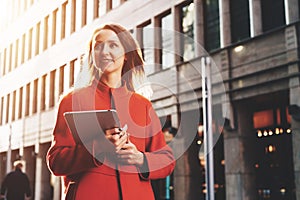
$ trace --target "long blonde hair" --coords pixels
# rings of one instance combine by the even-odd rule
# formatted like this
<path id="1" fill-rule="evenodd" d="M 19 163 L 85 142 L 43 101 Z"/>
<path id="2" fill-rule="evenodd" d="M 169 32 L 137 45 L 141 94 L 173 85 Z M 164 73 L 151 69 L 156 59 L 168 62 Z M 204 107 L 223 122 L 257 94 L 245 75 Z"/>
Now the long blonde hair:
<path id="1" fill-rule="evenodd" d="M 93 40 L 100 30 L 107 29 L 111 30 L 115 32 L 124 48 L 125 52 L 126 62 L 125 60 L 122 70 L 122 80 L 126 82 L 127 89 L 131 91 L 135 91 L 134 86 L 133 80 L 133 76 L 139 76 L 143 77 L 145 75 L 144 70 L 144 63 L 139 45 L 132 36 L 130 32 L 120 25 L 116 24 L 106 24 L 101 27 L 96 29 L 93 34 L 91 39 L 88 44 L 87 58 L 87 63 L 86 63 L 91 75 L 90 79 L 90 83 L 96 78 L 99 73 L 98 69 L 95 66 L 93 59 Z"/>

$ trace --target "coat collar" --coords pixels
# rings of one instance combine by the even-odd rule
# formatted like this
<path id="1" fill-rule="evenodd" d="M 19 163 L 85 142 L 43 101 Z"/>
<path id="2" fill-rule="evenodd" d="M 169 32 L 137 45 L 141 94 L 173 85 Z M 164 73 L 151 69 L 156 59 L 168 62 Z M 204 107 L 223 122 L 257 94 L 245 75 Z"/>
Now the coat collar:
<path id="1" fill-rule="evenodd" d="M 113 96 L 125 96 L 129 94 L 130 93 L 129 90 L 128 90 L 125 82 L 123 82 L 122 86 L 118 88 L 111 88 L 102 82 L 96 79 L 92 81 L 92 88 L 93 86 L 96 90 L 97 91 L 101 93 L 109 93 L 111 92 Z"/>

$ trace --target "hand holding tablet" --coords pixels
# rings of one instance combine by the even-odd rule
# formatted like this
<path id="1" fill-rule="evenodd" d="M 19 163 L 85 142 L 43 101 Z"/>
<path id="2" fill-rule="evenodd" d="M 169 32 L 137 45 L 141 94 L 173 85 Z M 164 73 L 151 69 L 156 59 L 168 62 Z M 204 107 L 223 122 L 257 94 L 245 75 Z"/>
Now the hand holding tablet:
<path id="1" fill-rule="evenodd" d="M 120 128 L 120 124 L 116 110 L 110 109 L 112 110 L 96 110 L 84 111 L 80 111 L 64 112 L 64 116 L 68 126 L 74 138 L 76 143 L 82 143 L 87 142 L 94 139 L 105 139 L 105 130 L 116 128 Z"/>

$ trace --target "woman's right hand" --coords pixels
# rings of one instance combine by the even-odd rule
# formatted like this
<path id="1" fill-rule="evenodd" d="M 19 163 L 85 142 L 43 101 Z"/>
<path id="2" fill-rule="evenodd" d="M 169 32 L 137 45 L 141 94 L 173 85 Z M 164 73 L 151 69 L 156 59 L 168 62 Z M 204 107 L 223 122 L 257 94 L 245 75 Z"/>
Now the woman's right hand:
<path id="1" fill-rule="evenodd" d="M 114 146 L 115 147 L 115 151 L 117 152 L 121 149 L 123 145 L 127 143 L 128 139 L 128 135 L 126 131 L 122 131 L 121 129 L 117 128 L 112 128 L 114 129 L 109 129 L 105 131 L 106 137 Z"/>

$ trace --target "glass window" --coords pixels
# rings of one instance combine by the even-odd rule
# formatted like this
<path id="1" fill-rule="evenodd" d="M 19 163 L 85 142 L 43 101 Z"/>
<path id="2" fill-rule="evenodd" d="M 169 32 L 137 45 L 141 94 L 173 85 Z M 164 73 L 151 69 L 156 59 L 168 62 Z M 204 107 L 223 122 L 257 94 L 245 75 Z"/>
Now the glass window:
<path id="1" fill-rule="evenodd" d="M 184 44 L 182 45 L 183 51 L 183 57 L 184 61 L 189 60 L 195 57 L 195 53 L 194 36 L 194 19 L 195 21 L 194 15 L 195 17 L 194 8 L 194 3 L 191 3 L 181 8 L 183 9 L 181 10 L 182 14 L 182 21 L 181 25 L 182 27 L 182 33 L 184 34 L 184 38 L 182 42 Z"/>
<path id="2" fill-rule="evenodd" d="M 285 19 L 284 4 L 284 0 L 264 0 L 262 1 L 261 2 L 262 18 L 262 22 L 263 30 L 264 32 L 281 26 L 285 25 Z"/>
<path id="3" fill-rule="evenodd" d="M 30 84 L 29 82 L 26 86 L 26 96 L 25 111 L 25 116 L 28 116 L 29 114 L 29 108 L 30 102 L 29 104 L 30 100 Z"/>
<path id="4" fill-rule="evenodd" d="M 97 18 L 98 14 L 98 2 L 94 0 L 93 1 L 89 0 L 90 1 L 86 1 L 86 11 L 85 9 L 86 15 L 86 23 L 88 24 L 92 22 L 94 18 Z"/>
<path id="5" fill-rule="evenodd" d="M 162 46 L 162 67 L 163 69 L 171 66 L 175 64 L 174 51 L 174 34 L 172 30 L 173 30 L 173 16 L 170 14 L 169 14 L 161 18 L 161 28 Z"/>
<path id="6" fill-rule="evenodd" d="M 51 45 L 54 45 L 56 42 L 56 30 L 57 26 L 56 28 L 57 24 L 57 11 L 59 10 L 55 10 L 54 12 L 53 10 L 52 17 L 52 25 L 51 29 L 52 27 L 51 40 Z"/>
<path id="7" fill-rule="evenodd" d="M 86 24 L 86 2 L 85 0 L 81 0 L 79 1 L 74 1 L 73 7 L 74 5 L 75 9 L 74 7 L 75 17 L 75 25 L 76 23 L 75 31 L 79 30 L 82 27 Z"/>
<path id="8" fill-rule="evenodd" d="M 112 0 L 112 8 L 114 8 L 118 7 L 121 3 L 121 1 L 119 0 Z"/>
<path id="9" fill-rule="evenodd" d="M 12 58 L 13 48 L 13 44 L 10 44 L 9 49 L 9 55 L 8 56 L 9 60 L 7 61 L 9 61 L 8 64 L 9 73 L 12 69 Z"/>
<path id="10" fill-rule="evenodd" d="M 76 0 L 73 0 L 69 3 L 71 3 L 70 7 L 71 11 L 71 28 L 70 26 L 71 30 L 70 29 L 71 33 L 70 31 L 71 35 L 74 31 L 75 32 L 77 27 L 80 27 L 80 24 L 77 23 L 81 21 L 80 19 L 82 18 L 79 18 L 80 14 L 78 17 L 76 13 Z M 79 5 L 77 5 L 77 6 L 81 6 Z"/>
<path id="11" fill-rule="evenodd" d="M 87 13 L 92 13 L 93 13 L 91 9 L 89 12 L 87 12 L 87 0 L 82 0 L 81 17 L 81 27 L 85 26 L 87 23 Z"/>
<path id="12" fill-rule="evenodd" d="M 48 26 L 49 16 L 46 16 L 44 19 L 44 23 L 43 38 L 43 50 L 46 50 L 48 47 L 48 29 L 49 31 Z"/>
<path id="13" fill-rule="evenodd" d="M 36 27 L 36 28 L 35 32 L 36 30 L 35 38 L 35 55 L 38 55 L 39 53 L 40 48 L 39 50 L 40 42 L 40 24 L 41 26 L 40 22 L 39 22 Z"/>
<path id="14" fill-rule="evenodd" d="M 14 67 L 15 69 L 18 65 L 18 62 L 19 58 L 18 60 L 19 54 L 18 55 L 19 47 L 19 39 L 17 39 L 15 45 L 14 52 L 15 50 L 14 55 Z"/>
<path id="15" fill-rule="evenodd" d="M 44 75 L 43 77 L 42 75 L 41 82 L 42 80 L 41 84 L 41 88 L 40 92 L 41 90 L 40 100 L 41 104 L 40 102 L 40 110 L 43 110 L 41 111 L 45 110 L 46 106 L 46 101 L 45 103 L 46 99 L 46 95 L 45 97 L 46 93 L 45 94 L 46 86 L 46 75 Z"/>
<path id="16" fill-rule="evenodd" d="M 4 61 L 3 56 L 3 52 L 0 52 L 0 79 L 4 74 L 4 70 L 3 59 Z"/>
<path id="17" fill-rule="evenodd" d="M 17 118 L 20 119 L 22 116 L 23 102 L 22 104 L 23 100 L 23 88 L 22 86 L 19 90 L 18 106 L 18 114 Z"/>
<path id="18" fill-rule="evenodd" d="M 6 74 L 6 58 L 7 50 L 8 49 L 4 48 L 1 58 L 1 76 Z"/>
<path id="19" fill-rule="evenodd" d="M 61 33 L 60 31 L 61 38 L 59 39 L 63 39 L 65 38 L 66 30 L 66 14 L 67 2 L 63 4 L 61 8 Z"/>
<path id="20" fill-rule="evenodd" d="M 250 25 L 249 6 L 249 1 L 247 0 L 231 0 L 230 3 L 230 12 L 231 18 L 230 16 L 231 22 L 231 32 L 232 42 L 237 42 L 250 37 Z"/>
<path id="21" fill-rule="evenodd" d="M 100 3 L 100 10 L 99 8 L 100 12 L 100 16 L 102 16 L 106 14 L 107 7 L 107 3 L 106 2 L 108 1 L 104 0 L 100 0 L 99 5 Z"/>
<path id="22" fill-rule="evenodd" d="M 38 79 L 36 79 L 35 81 L 34 79 L 33 86 L 33 98 L 31 104 L 32 102 L 32 113 L 36 113 L 37 111 L 37 102 L 38 98 L 37 100 L 38 94 Z"/>
<path id="23" fill-rule="evenodd" d="M 3 113 L 4 115 L 3 110 L 4 97 L 1 97 L 0 101 L 1 99 L 0 104 L 1 102 L 0 107 L 0 125 L 2 125 Z"/>
<path id="24" fill-rule="evenodd" d="M 12 94 L 12 107 L 11 118 L 13 122 L 15 120 L 15 116 L 16 102 L 16 92 L 15 90 Z"/>
<path id="25" fill-rule="evenodd" d="M 60 95 L 63 93 L 64 89 L 64 72 L 65 66 L 63 66 L 59 68 L 59 89 L 58 87 L 59 91 L 58 90 L 59 94 Z"/>
<path id="26" fill-rule="evenodd" d="M 69 67 L 70 67 L 69 76 L 69 85 L 67 86 L 72 87 L 73 86 L 75 78 L 75 73 L 74 62 L 76 61 L 72 60 L 74 61 L 71 61 Z"/>
<path id="27" fill-rule="evenodd" d="M 10 108 L 9 110 L 10 106 L 10 98 L 11 94 L 8 94 L 7 97 L 6 112 L 6 116 L 5 123 L 8 123 L 9 122 L 9 118 Z"/>
<path id="28" fill-rule="evenodd" d="M 207 51 L 212 51 L 210 50 L 216 49 L 220 47 L 220 29 L 219 10 L 219 5 L 218 0 L 204 0 L 204 23 L 205 29 L 204 27 L 205 33 L 205 47 Z"/>
<path id="29" fill-rule="evenodd" d="M 53 107 L 55 103 L 55 82 L 56 74 L 56 70 L 54 70 L 50 72 L 50 86 L 49 90 L 50 88 L 49 93 L 49 107 Z"/>
<path id="30" fill-rule="evenodd" d="M 145 62 L 145 72 L 147 75 L 152 73 L 155 72 L 155 68 L 154 53 L 154 30 L 152 26 L 152 24 L 145 25 L 147 26 L 142 27 L 142 50 Z"/>
<path id="31" fill-rule="evenodd" d="M 27 53 L 28 56 L 27 58 L 28 60 L 32 58 L 32 45 L 33 37 L 32 36 L 33 32 L 33 28 L 32 27 L 29 31 L 28 36 L 28 44 L 27 42 L 28 46 L 28 50 L 27 48 L 28 54 Z"/>
<path id="32" fill-rule="evenodd" d="M 21 64 L 23 64 L 25 60 L 25 48 L 26 38 L 26 34 L 23 34 L 22 38 L 21 53 Z"/>

